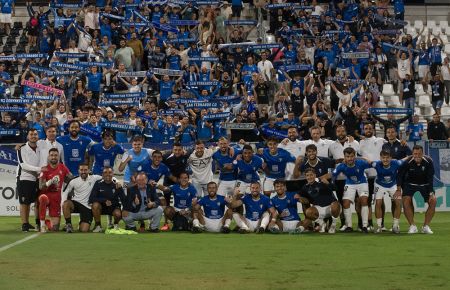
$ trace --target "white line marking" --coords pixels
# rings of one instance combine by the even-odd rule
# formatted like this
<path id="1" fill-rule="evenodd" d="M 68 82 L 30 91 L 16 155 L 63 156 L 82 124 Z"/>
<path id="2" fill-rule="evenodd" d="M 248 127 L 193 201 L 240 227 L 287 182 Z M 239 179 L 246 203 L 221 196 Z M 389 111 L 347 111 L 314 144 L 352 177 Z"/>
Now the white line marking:
<path id="1" fill-rule="evenodd" d="M 36 233 L 23 239 L 17 241 L 13 243 L 7 245 L 0 248 L 0 252 L 6 251 L 7 250 L 13 247 L 23 243 L 34 238 L 38 237 L 40 234 L 38 233 Z"/>

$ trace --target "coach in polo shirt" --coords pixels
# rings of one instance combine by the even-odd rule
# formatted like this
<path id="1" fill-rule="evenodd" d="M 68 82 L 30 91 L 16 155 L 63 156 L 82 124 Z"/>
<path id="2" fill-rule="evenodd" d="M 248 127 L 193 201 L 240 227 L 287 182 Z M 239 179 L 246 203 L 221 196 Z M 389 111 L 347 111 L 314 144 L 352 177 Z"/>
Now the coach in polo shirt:
<path id="1" fill-rule="evenodd" d="M 37 145 L 38 137 L 37 129 L 31 128 L 28 133 L 27 138 L 28 142 L 20 147 L 17 151 L 18 162 L 19 162 L 17 170 L 17 190 L 19 198 L 20 208 L 20 213 L 22 224 L 22 231 L 27 232 L 35 229 L 29 222 L 29 212 L 31 203 L 35 203 L 37 199 L 38 182 L 37 180 L 38 176 L 41 171 L 40 162 L 40 149 Z"/>

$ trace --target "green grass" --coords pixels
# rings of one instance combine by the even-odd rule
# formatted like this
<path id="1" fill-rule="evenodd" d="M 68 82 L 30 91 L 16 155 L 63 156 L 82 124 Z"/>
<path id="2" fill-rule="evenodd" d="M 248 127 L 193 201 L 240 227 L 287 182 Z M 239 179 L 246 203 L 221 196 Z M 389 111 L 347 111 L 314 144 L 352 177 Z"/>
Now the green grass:
<path id="1" fill-rule="evenodd" d="M 450 213 L 437 213 L 432 224 L 434 235 L 406 235 L 407 227 L 402 217 L 401 229 L 404 234 L 396 235 L 389 233 L 364 235 L 359 233 L 345 234 L 261 235 L 166 233 L 119 236 L 99 234 L 84 234 L 46 233 L 0 253 L 0 289 L 161 289 L 349 289 L 449 289 L 450 281 Z M 1 217 L 0 222 L 0 248 L 34 233 L 22 233 L 18 231 L 19 219 Z M 423 215 L 417 214 L 416 221 L 423 221 Z M 390 216 L 387 222 L 390 226 Z"/>

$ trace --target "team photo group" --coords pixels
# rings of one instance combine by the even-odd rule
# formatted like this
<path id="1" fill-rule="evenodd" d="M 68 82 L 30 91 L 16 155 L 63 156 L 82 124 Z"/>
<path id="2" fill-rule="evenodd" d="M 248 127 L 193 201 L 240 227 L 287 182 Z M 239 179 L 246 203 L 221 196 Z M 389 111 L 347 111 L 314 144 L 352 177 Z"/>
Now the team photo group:
<path id="1" fill-rule="evenodd" d="M 23 31 L 10 20 L 16 9 L 12 0 L 1 0 L 0 34 L 20 36 L 18 45 L 15 38 L 4 44 L 0 58 L 0 143 L 17 146 L 17 188 L 22 232 L 86 232 L 118 234 L 170 231 L 229 233 L 365 233 L 432 233 L 431 224 L 436 206 L 434 187 L 435 163 L 420 145 L 423 140 L 450 141 L 450 120 L 442 121 L 442 112 L 449 105 L 450 83 L 449 59 L 444 52 L 445 32 L 417 31 L 414 37 L 405 30 L 403 1 L 275 1 L 267 3 L 249 1 L 121 0 L 89 1 L 74 4 L 52 1 L 47 7 L 26 3 L 27 22 Z M 430 115 L 426 118 L 416 109 L 418 88 L 429 93 Z M 414 220 L 416 197 L 427 203 L 423 222 Z M 399 105 L 387 108 L 384 89 L 390 87 Z M 400 229 L 400 219 L 405 219 L 408 227 Z"/>

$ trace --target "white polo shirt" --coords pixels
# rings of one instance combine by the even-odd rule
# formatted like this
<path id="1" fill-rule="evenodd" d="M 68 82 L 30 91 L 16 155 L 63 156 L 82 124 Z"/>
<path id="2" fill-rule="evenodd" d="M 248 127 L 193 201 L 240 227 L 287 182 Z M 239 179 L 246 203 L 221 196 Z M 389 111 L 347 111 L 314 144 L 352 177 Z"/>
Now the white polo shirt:
<path id="1" fill-rule="evenodd" d="M 287 144 L 280 143 L 277 147 L 287 151 L 296 158 L 301 155 L 304 159 L 306 152 L 305 148 L 306 146 L 302 141 L 298 140 L 293 141 L 289 140 Z M 289 162 L 291 163 L 287 163 L 286 170 L 286 180 L 296 180 L 293 176 L 293 172 L 295 165 L 295 163 Z M 300 179 L 304 179 L 304 176 L 301 176 Z"/>
<path id="2" fill-rule="evenodd" d="M 44 140 L 38 140 L 37 145 L 38 143 L 38 147 L 40 147 L 40 166 L 43 167 L 47 165 L 48 163 L 48 158 L 50 148 L 54 148 L 58 149 L 60 155 L 60 159 L 64 161 L 64 153 L 63 146 L 55 140 L 56 141 L 51 142 L 50 140 L 46 139 Z"/>
<path id="3" fill-rule="evenodd" d="M 360 152 L 359 152 L 361 156 L 370 160 L 371 161 L 376 161 L 380 160 L 380 153 L 382 149 L 383 144 L 387 142 L 384 138 L 376 137 L 377 136 L 373 136 L 369 138 L 365 138 L 365 139 L 360 141 Z M 376 174 L 376 170 L 373 168 L 371 168 L 366 170 L 368 177 L 374 177 L 378 174 Z"/>
<path id="4" fill-rule="evenodd" d="M 64 191 L 62 197 L 62 201 L 66 200 L 68 195 L 73 189 L 73 194 L 72 201 L 76 201 L 88 208 L 92 208 L 89 205 L 89 198 L 93 187 L 96 181 L 102 179 L 102 176 L 98 175 L 89 175 L 84 181 L 81 177 L 77 177 L 71 180 Z"/>
<path id="5" fill-rule="evenodd" d="M 318 143 L 311 139 L 312 140 L 309 140 L 301 141 L 304 142 L 305 149 L 307 145 L 314 144 L 317 148 L 317 156 L 320 157 L 329 157 L 329 146 L 334 142 L 333 140 L 323 139 L 319 139 Z"/>

